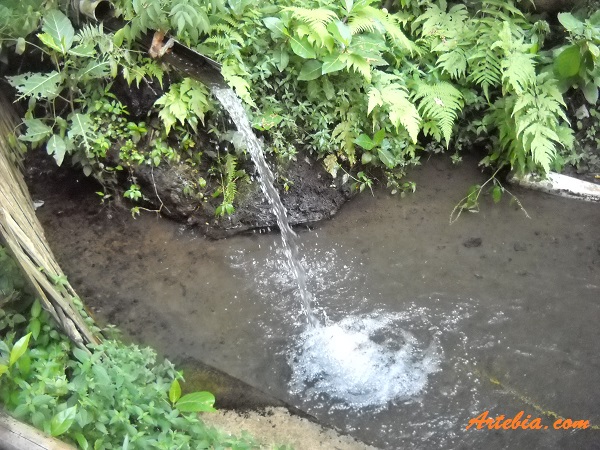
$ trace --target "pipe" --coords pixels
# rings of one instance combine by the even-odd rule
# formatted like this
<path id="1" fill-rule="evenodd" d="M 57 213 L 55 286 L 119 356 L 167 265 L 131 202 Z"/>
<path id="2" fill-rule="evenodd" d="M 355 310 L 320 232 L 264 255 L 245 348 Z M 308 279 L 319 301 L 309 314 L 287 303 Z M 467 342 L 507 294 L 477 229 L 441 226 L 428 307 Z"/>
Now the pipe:
<path id="1" fill-rule="evenodd" d="M 208 86 L 228 87 L 221 73 L 222 66 L 217 62 L 206 56 L 188 47 L 173 37 L 167 35 L 166 38 L 173 44 L 169 52 L 161 56 L 161 60 L 171 65 L 187 76 L 197 79 Z M 93 20 L 101 23 L 108 29 L 115 32 L 125 26 L 125 22 L 115 16 L 115 8 L 108 0 L 79 0 L 78 7 L 80 13 Z M 151 49 L 153 34 L 146 34 L 139 39 L 139 43 L 147 49 Z"/>

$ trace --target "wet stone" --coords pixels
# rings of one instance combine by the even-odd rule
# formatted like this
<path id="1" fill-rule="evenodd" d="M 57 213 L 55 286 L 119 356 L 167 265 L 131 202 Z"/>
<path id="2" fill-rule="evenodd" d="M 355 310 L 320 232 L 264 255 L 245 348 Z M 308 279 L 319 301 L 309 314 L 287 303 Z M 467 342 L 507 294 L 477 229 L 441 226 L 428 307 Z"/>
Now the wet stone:
<path id="1" fill-rule="evenodd" d="M 513 247 L 515 251 L 519 252 L 522 251 L 526 251 L 526 249 L 527 249 L 525 244 L 521 242 L 516 242 Z"/>
<path id="2" fill-rule="evenodd" d="M 480 247 L 482 244 L 482 239 L 480 238 L 470 238 L 463 242 L 463 246 L 467 248 L 471 248 Z"/>

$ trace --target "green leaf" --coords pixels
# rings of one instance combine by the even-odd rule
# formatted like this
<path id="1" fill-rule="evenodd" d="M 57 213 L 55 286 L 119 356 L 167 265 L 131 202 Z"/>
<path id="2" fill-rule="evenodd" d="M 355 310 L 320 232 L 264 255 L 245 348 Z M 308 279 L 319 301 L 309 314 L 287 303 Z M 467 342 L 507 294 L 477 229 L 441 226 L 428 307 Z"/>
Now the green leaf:
<path id="1" fill-rule="evenodd" d="M 556 16 L 560 22 L 565 28 L 568 31 L 572 33 L 579 34 L 583 33 L 584 29 L 584 23 L 577 19 L 570 13 L 560 13 Z"/>
<path id="2" fill-rule="evenodd" d="M 27 142 L 37 143 L 41 142 L 45 139 L 52 134 L 52 129 L 48 126 L 43 123 L 40 119 L 26 119 L 23 121 L 27 128 L 26 134 L 20 136 L 19 140 Z"/>
<path id="3" fill-rule="evenodd" d="M 379 148 L 378 151 L 378 155 L 381 162 L 385 164 L 388 168 L 392 169 L 394 168 L 396 164 L 395 162 L 395 158 L 387 149 Z"/>
<path id="4" fill-rule="evenodd" d="M 304 81 L 308 81 L 313 80 L 321 76 L 322 68 L 322 62 L 315 60 L 310 60 L 305 62 L 301 70 L 299 75 L 298 80 Z"/>
<path id="5" fill-rule="evenodd" d="M 0 377 L 5 373 L 8 371 L 8 366 L 0 364 Z"/>
<path id="6" fill-rule="evenodd" d="M 77 413 L 77 406 L 75 405 L 60 412 L 53 417 L 50 426 L 50 432 L 53 437 L 59 436 L 64 433 L 70 428 L 74 421 Z"/>
<path id="7" fill-rule="evenodd" d="M 598 99 L 598 88 L 594 82 L 590 81 L 582 86 L 581 88 L 584 95 L 586 99 L 590 104 L 595 105 Z"/>
<path id="8" fill-rule="evenodd" d="M 305 59 L 312 59 L 316 58 L 316 54 L 314 50 L 306 37 L 300 38 L 296 36 L 291 36 L 290 39 L 292 51 L 297 55 Z"/>
<path id="9" fill-rule="evenodd" d="M 181 387 L 179 381 L 176 379 L 174 379 L 170 387 L 169 392 L 169 399 L 174 405 L 180 399 L 181 395 Z"/>
<path id="10" fill-rule="evenodd" d="M 93 124 L 91 119 L 89 115 L 85 114 L 81 114 L 77 113 L 70 118 L 72 123 L 67 135 L 72 139 L 77 138 L 81 138 L 81 142 L 83 143 L 86 148 L 86 150 L 90 151 L 92 147 L 93 141 L 92 143 Z"/>
<path id="11" fill-rule="evenodd" d="M 369 136 L 365 134 L 360 134 L 353 142 L 361 147 L 366 150 L 370 150 L 374 148 L 375 145 Z"/>
<path id="12" fill-rule="evenodd" d="M 11 351 L 10 356 L 9 363 L 9 367 L 13 366 L 20 357 L 26 352 L 30 338 L 32 333 L 28 333 L 28 334 L 19 339 L 14 345 Z"/>
<path id="13" fill-rule="evenodd" d="M 373 144 L 376 146 L 382 143 L 383 139 L 385 138 L 386 132 L 384 128 L 381 128 L 373 137 Z"/>
<path id="14" fill-rule="evenodd" d="M 57 97 L 61 90 L 60 86 L 63 80 L 63 75 L 55 70 L 47 74 L 39 73 L 33 73 L 29 72 L 21 75 L 6 77 L 11 85 L 14 86 L 21 95 L 18 98 L 19 100 L 28 97 L 33 97 L 37 99 L 44 98 L 51 100 Z"/>
<path id="15" fill-rule="evenodd" d="M 338 20 L 329 23 L 327 27 L 327 31 L 334 37 L 334 39 L 345 46 L 349 46 L 352 39 L 352 32 L 349 26 L 342 22 Z"/>
<path id="16" fill-rule="evenodd" d="M 46 146 L 47 151 L 48 155 L 53 155 L 56 162 L 58 166 L 61 166 L 66 152 L 67 147 L 64 140 L 61 136 L 54 134 L 49 140 Z"/>
<path id="17" fill-rule="evenodd" d="M 43 44 L 52 49 L 58 52 L 62 52 L 62 50 L 61 46 L 57 44 L 52 36 L 46 33 L 38 33 L 37 36 Z"/>
<path id="18" fill-rule="evenodd" d="M 106 77 L 110 71 L 110 61 L 106 60 L 98 60 L 92 59 L 83 67 L 77 72 L 77 77 L 82 80 L 86 81 L 86 78 L 90 78 L 94 79 Z"/>
<path id="19" fill-rule="evenodd" d="M 361 160 L 362 164 L 366 164 L 364 165 L 371 163 L 373 159 L 373 155 L 371 153 L 367 152 L 366 152 L 362 154 Z"/>
<path id="20" fill-rule="evenodd" d="M 381 93 L 377 88 L 373 87 L 372 86 L 369 90 L 368 95 L 368 110 L 367 115 L 371 114 L 371 113 L 375 107 L 384 105 L 383 104 L 383 100 L 381 94 Z"/>
<path id="21" fill-rule="evenodd" d="M 30 330 L 35 341 L 38 337 L 41 329 L 41 323 L 39 319 L 35 318 L 30 321 L 28 328 L 28 330 Z"/>
<path id="22" fill-rule="evenodd" d="M 323 75 L 341 70 L 346 67 L 346 58 L 345 54 L 333 54 L 327 56 L 323 58 L 322 72 Z"/>
<path id="23" fill-rule="evenodd" d="M 65 53 L 70 49 L 73 43 L 75 32 L 70 20 L 59 10 L 50 10 L 45 14 L 42 28 L 43 32 L 51 36 L 58 47 L 59 45 L 62 52 Z"/>
<path id="24" fill-rule="evenodd" d="M 494 186 L 493 190 L 492 191 L 492 196 L 494 203 L 498 203 L 501 199 L 502 195 L 502 188 L 499 186 Z"/>
<path id="25" fill-rule="evenodd" d="M 87 44 L 82 44 L 75 47 L 69 50 L 69 54 L 76 56 L 83 57 L 90 57 L 94 56 L 96 52 L 95 47 L 93 43 L 85 43 Z"/>
<path id="26" fill-rule="evenodd" d="M 581 63 L 581 53 L 578 45 L 572 45 L 563 50 L 556 58 L 554 62 L 554 68 L 557 74 L 562 78 L 567 78 L 576 75 L 579 71 Z"/>
<path id="27" fill-rule="evenodd" d="M 177 409 L 182 412 L 205 412 L 214 411 L 213 404 L 214 406 L 215 399 L 214 395 L 209 392 L 203 391 L 189 394 L 182 397 L 177 401 L 176 406 Z"/>
<path id="28" fill-rule="evenodd" d="M 267 17 L 263 18 L 263 22 L 267 28 L 271 31 L 271 35 L 273 39 L 281 38 L 285 36 L 289 36 L 289 33 L 284 24 L 282 20 L 276 17 Z"/>
<path id="29" fill-rule="evenodd" d="M 31 308 L 31 316 L 34 318 L 38 318 L 40 315 L 42 311 L 42 308 L 40 303 L 39 300 L 36 299 L 33 304 Z"/>

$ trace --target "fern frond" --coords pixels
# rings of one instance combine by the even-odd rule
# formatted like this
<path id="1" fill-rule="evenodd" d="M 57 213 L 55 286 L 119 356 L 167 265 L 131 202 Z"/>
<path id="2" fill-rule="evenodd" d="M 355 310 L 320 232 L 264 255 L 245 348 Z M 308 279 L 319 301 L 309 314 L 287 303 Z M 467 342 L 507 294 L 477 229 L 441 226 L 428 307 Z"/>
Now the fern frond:
<path id="1" fill-rule="evenodd" d="M 461 47 L 457 47 L 452 50 L 442 53 L 438 59 L 437 66 L 440 68 L 452 78 L 457 79 L 465 75 L 467 67 L 467 57 L 465 51 Z"/>
<path id="2" fill-rule="evenodd" d="M 381 93 L 388 108 L 390 121 L 398 129 L 400 124 L 404 127 L 410 136 L 413 143 L 417 142 L 421 124 L 421 117 L 417 108 L 409 99 L 408 91 L 403 86 L 397 85 L 390 85 Z"/>
<path id="3" fill-rule="evenodd" d="M 421 117 L 415 105 L 410 101 L 408 90 L 402 85 L 396 82 L 390 82 L 392 79 L 381 76 L 381 72 L 377 72 L 377 79 L 380 87 L 371 87 L 368 93 L 368 114 L 379 107 L 387 111 L 390 122 L 398 129 L 402 126 L 406 129 L 412 141 L 416 143 L 420 129 L 421 123 Z"/>
<path id="4" fill-rule="evenodd" d="M 431 85 L 420 81 L 415 84 L 415 90 L 413 97 L 418 103 L 420 113 L 425 118 L 429 118 L 438 122 L 439 127 L 446 142 L 447 147 L 451 137 L 454 124 L 463 106 L 463 97 L 460 91 L 451 84 L 447 82 L 439 82 Z"/>
<path id="5" fill-rule="evenodd" d="M 354 140 L 356 139 L 357 135 L 354 129 L 352 121 L 342 121 L 333 130 L 331 134 L 331 140 L 340 145 L 340 150 L 348 159 L 352 166 L 356 161 Z"/>
<path id="6" fill-rule="evenodd" d="M 412 54 L 418 49 L 413 42 L 405 35 L 396 19 L 386 11 L 369 6 L 365 6 L 359 10 L 361 15 L 375 19 L 382 26 L 384 30 L 391 39 L 398 47 L 410 52 Z M 351 16 L 352 21 L 353 16 Z"/>
<path id="7" fill-rule="evenodd" d="M 97 39 L 104 39 L 106 36 L 105 31 L 104 33 L 102 22 L 98 25 L 94 25 L 87 22 L 79 31 L 77 35 L 77 39 L 83 42 L 87 41 L 92 42 Z"/>
<path id="8" fill-rule="evenodd" d="M 534 162 L 542 167 L 546 173 L 550 171 L 550 166 L 557 154 L 557 145 L 560 145 L 559 137 L 552 129 L 540 123 L 536 122 L 529 126 L 523 133 L 523 139 L 525 150 L 529 151 Z"/>
<path id="9" fill-rule="evenodd" d="M 534 55 L 527 53 L 515 51 L 502 60 L 502 80 L 504 85 L 518 94 L 521 94 L 526 91 L 528 87 L 534 84 L 536 79 L 535 62 Z"/>
<path id="10" fill-rule="evenodd" d="M 468 58 L 470 73 L 468 80 L 473 82 L 482 87 L 485 95 L 489 101 L 489 88 L 492 87 L 500 86 L 502 77 L 502 63 L 499 55 L 488 47 L 481 45 L 477 45 L 478 51 Z"/>
<path id="11" fill-rule="evenodd" d="M 358 16 L 354 16 L 349 19 L 348 24 L 353 35 L 365 32 L 370 33 L 375 32 L 377 23 L 375 21 L 372 17 Z"/>
<path id="12" fill-rule="evenodd" d="M 325 8 L 312 9 L 299 7 L 287 7 L 282 9 L 282 11 L 291 11 L 293 18 L 312 25 L 316 24 L 320 24 L 325 26 L 338 18 L 335 12 Z"/>
<path id="13" fill-rule="evenodd" d="M 355 53 L 349 53 L 347 56 L 347 68 L 352 68 L 356 72 L 360 73 L 367 81 L 371 81 L 371 67 L 367 59 L 360 55 Z"/>

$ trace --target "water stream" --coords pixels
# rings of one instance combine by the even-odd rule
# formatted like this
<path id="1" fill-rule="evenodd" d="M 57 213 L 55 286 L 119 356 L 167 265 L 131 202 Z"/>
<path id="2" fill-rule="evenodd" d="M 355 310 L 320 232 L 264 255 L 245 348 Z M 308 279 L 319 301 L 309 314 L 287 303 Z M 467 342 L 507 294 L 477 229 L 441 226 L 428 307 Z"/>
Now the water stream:
<path id="1" fill-rule="evenodd" d="M 324 324 L 319 321 L 313 309 L 313 297 L 307 286 L 307 273 L 302 261 L 296 240 L 297 236 L 290 227 L 286 210 L 274 185 L 274 175 L 266 163 L 262 145 L 253 132 L 240 98 L 230 89 L 216 86 L 211 90 L 227 111 L 245 140 L 246 146 L 258 171 L 261 188 L 271 206 L 280 229 L 284 255 L 291 272 L 291 276 L 298 288 L 304 310 L 310 326 L 298 336 L 299 346 L 289 349 L 288 362 L 292 370 L 290 391 L 302 396 L 315 399 L 325 396 L 335 402 L 335 407 L 339 409 L 381 408 L 393 400 L 406 400 L 419 394 L 426 385 L 429 374 L 438 370 L 440 357 L 436 338 L 432 339 L 429 345 L 425 346 L 411 333 L 403 328 L 397 316 L 383 312 L 374 314 L 344 315 L 334 324 L 324 312 Z"/>
<path id="2" fill-rule="evenodd" d="M 238 130 L 245 139 L 247 149 L 257 168 L 261 188 L 271 207 L 280 229 L 283 247 L 287 262 L 296 282 L 304 311 L 308 322 L 313 327 L 319 326 L 319 322 L 312 309 L 312 296 L 307 287 L 306 272 L 301 262 L 295 233 L 290 226 L 286 210 L 281 200 L 279 193 L 275 187 L 275 181 L 274 176 L 265 159 L 262 145 L 252 130 L 251 126 L 240 98 L 235 93 L 232 89 L 213 85 L 212 92 L 227 111 L 234 122 Z"/>

